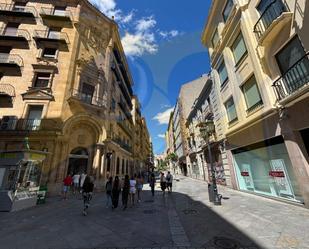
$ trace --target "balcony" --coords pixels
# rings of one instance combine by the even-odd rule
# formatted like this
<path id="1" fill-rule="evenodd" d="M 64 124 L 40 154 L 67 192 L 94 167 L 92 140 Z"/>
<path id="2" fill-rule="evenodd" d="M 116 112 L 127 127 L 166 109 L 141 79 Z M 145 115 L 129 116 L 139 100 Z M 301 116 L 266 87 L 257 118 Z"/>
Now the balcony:
<path id="1" fill-rule="evenodd" d="M 131 146 L 122 141 L 119 137 L 116 137 L 112 138 L 112 141 L 118 144 L 120 147 L 129 152 L 132 153 L 132 151 L 133 151 Z"/>
<path id="2" fill-rule="evenodd" d="M 128 136 L 132 138 L 132 132 L 131 128 L 128 128 L 130 127 L 126 124 L 125 120 L 117 120 L 117 124 L 122 128 L 122 131 L 123 129 L 125 133 L 126 132 Z"/>
<path id="3" fill-rule="evenodd" d="M 21 74 L 21 69 L 23 66 L 23 60 L 19 55 L 13 54 L 0 53 L 0 73 L 1 75 L 10 76 L 20 76 Z"/>
<path id="4" fill-rule="evenodd" d="M 12 47 L 17 48 L 29 48 L 29 44 L 28 44 L 31 39 L 31 37 L 28 31 L 27 30 L 19 29 L 15 29 L 9 30 L 11 29 L 2 28 L 4 29 L 0 29 L 0 46 L 5 46 L 9 43 Z"/>
<path id="5" fill-rule="evenodd" d="M 95 107 L 100 108 L 106 107 L 106 101 L 102 98 L 95 96 L 92 94 L 86 93 L 76 89 L 72 89 L 71 88 L 70 93 L 68 100 L 69 102 L 74 101 L 80 102 L 81 103 L 87 106 L 91 106 Z"/>
<path id="6" fill-rule="evenodd" d="M 309 79 L 309 52 L 307 52 L 304 56 L 288 69 L 286 73 L 282 75 L 279 79 L 274 82 L 272 86 L 274 87 L 275 93 L 279 102 L 285 99 L 290 96 L 295 95 L 298 93 L 302 93 L 303 91 L 301 90 L 306 90 L 309 84 L 308 85 Z"/>
<path id="7" fill-rule="evenodd" d="M 124 102 L 125 101 L 121 101 L 118 103 L 120 107 L 125 114 L 128 119 L 131 119 L 132 117 L 132 116 L 129 110 Z"/>
<path id="8" fill-rule="evenodd" d="M 1 20 L 7 19 L 5 20 L 8 21 L 8 19 L 17 18 L 32 19 L 34 23 L 35 22 L 35 18 L 38 16 L 37 13 L 36 9 L 33 7 L 20 6 L 16 6 L 13 4 L 9 4 L 1 3 L 0 6 L 0 14 Z"/>
<path id="9" fill-rule="evenodd" d="M 61 45 L 67 45 L 70 43 L 69 40 L 67 33 L 63 32 L 56 32 L 45 30 L 35 30 L 34 33 L 33 38 L 39 43 L 49 43 Z"/>
<path id="10" fill-rule="evenodd" d="M 66 24 L 71 24 L 71 23 L 73 19 L 72 14 L 70 11 L 66 10 L 58 10 L 54 8 L 50 8 L 42 7 L 40 12 L 40 16 L 41 16 L 45 24 L 46 24 L 49 26 L 58 27 L 62 27 L 68 25 Z"/>
<path id="11" fill-rule="evenodd" d="M 254 27 L 254 32 L 256 35 L 259 45 L 263 45 L 277 35 L 278 35 L 282 28 L 286 25 L 291 22 L 292 18 L 292 13 L 290 13 L 287 5 L 282 2 L 282 0 L 273 0 L 261 15 Z"/>
<path id="12" fill-rule="evenodd" d="M 52 131 L 61 130 L 58 123 L 54 120 L 48 119 L 16 119 L 18 118 L 13 119 L 5 120 L 2 118 L 0 121 L 0 132 L 15 131 L 25 131 L 29 132 L 29 131 L 33 132 L 40 131 Z"/>

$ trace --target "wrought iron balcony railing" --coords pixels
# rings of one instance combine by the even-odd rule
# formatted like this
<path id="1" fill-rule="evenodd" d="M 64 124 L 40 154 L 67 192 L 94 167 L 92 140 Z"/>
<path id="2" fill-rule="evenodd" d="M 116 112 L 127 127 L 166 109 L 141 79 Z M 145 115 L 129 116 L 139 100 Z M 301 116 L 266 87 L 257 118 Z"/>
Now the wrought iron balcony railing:
<path id="1" fill-rule="evenodd" d="M 83 103 L 90 105 L 96 106 L 99 107 L 106 107 L 106 101 L 102 98 L 95 96 L 92 94 L 87 93 L 83 92 L 80 90 L 75 89 L 71 89 L 70 92 L 70 97 L 72 97 L 78 100 Z"/>
<path id="2" fill-rule="evenodd" d="M 5 122 L 4 123 L 4 119 L 0 120 L 0 131 L 51 131 L 58 130 L 60 129 L 56 121 L 55 120 L 47 119 L 19 119 L 15 118 L 17 119 L 11 119 Z"/>
<path id="3" fill-rule="evenodd" d="M 278 101 L 279 101 L 287 97 L 303 87 L 308 85 L 309 81 L 309 52 L 306 53 L 306 54 L 287 70 L 288 71 L 284 74 L 277 80 L 273 83 L 273 85 Z"/>
<path id="4" fill-rule="evenodd" d="M 31 39 L 31 37 L 28 31 L 26 30 L 21 29 L 13 30 L 11 31 L 4 28 L 0 29 L 0 37 L 10 38 L 8 37 L 17 38 L 21 38 L 27 41 L 30 41 Z"/>
<path id="5" fill-rule="evenodd" d="M 55 19 L 59 18 L 59 20 L 63 20 L 67 19 L 68 20 L 72 20 L 72 13 L 70 11 L 66 10 L 58 10 L 54 8 L 50 8 L 42 7 L 40 13 L 41 16 L 46 17 L 51 17 Z"/>
<path id="6" fill-rule="evenodd" d="M 14 65 L 12 66 L 17 65 L 19 67 L 23 67 L 23 60 L 21 56 L 14 54 L 12 54 L 0 53 L 0 64 Z"/>
<path id="7" fill-rule="evenodd" d="M 274 20 L 280 16 L 283 12 L 285 12 L 289 11 L 287 5 L 286 5 L 281 1 L 283 0 L 274 0 L 269 4 L 261 15 L 254 27 L 254 32 L 256 35 L 258 40 L 260 40 Z"/>
<path id="8" fill-rule="evenodd" d="M 13 4 L 9 4 L 1 3 L 0 6 L 0 12 L 11 12 L 11 14 L 15 15 L 19 15 L 33 17 L 37 17 L 37 12 L 35 8 L 34 7 L 26 6 L 17 6 Z"/>
<path id="9" fill-rule="evenodd" d="M 67 34 L 68 33 L 62 32 L 54 32 L 47 30 L 35 30 L 33 35 L 36 40 L 40 40 L 55 41 L 57 42 L 69 44 L 69 38 Z"/>
<path id="10" fill-rule="evenodd" d="M 127 151 L 132 153 L 132 146 L 129 145 L 123 141 L 118 137 L 114 137 L 113 139 L 112 137 L 112 141 L 113 141 L 119 145 L 121 145 L 119 146 Z"/>

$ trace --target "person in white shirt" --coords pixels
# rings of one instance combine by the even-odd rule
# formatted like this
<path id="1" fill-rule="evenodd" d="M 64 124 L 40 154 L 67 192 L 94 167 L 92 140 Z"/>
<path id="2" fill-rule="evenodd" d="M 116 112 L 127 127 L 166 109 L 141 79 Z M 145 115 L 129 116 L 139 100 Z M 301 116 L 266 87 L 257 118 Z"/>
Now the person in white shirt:
<path id="1" fill-rule="evenodd" d="M 170 172 L 169 170 L 166 176 L 167 188 L 168 192 L 172 192 L 172 190 L 173 176 Z"/>
<path id="2" fill-rule="evenodd" d="M 135 195 L 136 191 L 136 176 L 135 174 L 133 178 L 133 175 L 130 180 L 130 193 L 129 191 L 130 195 L 131 205 L 134 206 Z"/>
<path id="3" fill-rule="evenodd" d="M 80 177 L 80 189 L 82 189 L 85 179 L 87 175 L 83 172 Z"/>
<path id="4" fill-rule="evenodd" d="M 77 173 L 76 172 L 73 176 L 74 193 L 75 194 L 79 191 L 80 181 L 79 183 L 80 179 L 80 175 Z"/>

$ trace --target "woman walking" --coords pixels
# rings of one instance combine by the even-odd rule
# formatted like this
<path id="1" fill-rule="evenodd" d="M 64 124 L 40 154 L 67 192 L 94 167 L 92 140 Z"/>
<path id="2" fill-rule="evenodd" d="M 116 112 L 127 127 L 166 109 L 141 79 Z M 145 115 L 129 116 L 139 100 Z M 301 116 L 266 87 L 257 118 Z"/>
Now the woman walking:
<path id="1" fill-rule="evenodd" d="M 116 175 L 113 183 L 112 192 L 112 208 L 114 209 L 118 207 L 119 198 L 120 190 L 121 185 L 120 187 L 119 177 L 117 176 Z"/>
<path id="2" fill-rule="evenodd" d="M 89 207 L 90 203 L 90 201 L 92 198 L 92 194 L 94 187 L 93 179 L 91 177 L 87 176 L 86 177 L 83 184 L 82 190 L 84 205 L 83 213 L 86 217 L 87 213 L 87 211 Z"/>
<path id="3" fill-rule="evenodd" d="M 112 177 L 109 177 L 108 181 L 107 182 L 105 187 L 106 191 L 106 199 L 107 197 L 106 204 L 106 208 L 108 208 L 112 206 L 112 194 L 113 182 Z"/>
<path id="4" fill-rule="evenodd" d="M 139 174 L 136 180 L 137 181 L 136 184 L 137 194 L 138 200 L 136 201 L 141 202 L 141 194 L 143 187 L 144 182 L 142 177 L 141 174 Z"/>
<path id="5" fill-rule="evenodd" d="M 152 197 L 153 195 L 154 197 L 154 192 L 156 181 L 154 173 L 152 173 L 149 180 L 150 181 L 149 184 L 151 188 Z"/>
<path id="6" fill-rule="evenodd" d="M 161 173 L 160 182 L 161 189 L 163 192 L 163 197 L 165 195 L 166 183 L 166 179 L 163 172 Z"/>
<path id="7" fill-rule="evenodd" d="M 136 191 L 136 181 L 134 177 L 132 176 L 130 180 L 130 196 L 131 206 L 134 206 L 135 195 Z"/>
<path id="8" fill-rule="evenodd" d="M 128 200 L 130 189 L 130 183 L 129 176 L 127 175 L 125 175 L 125 178 L 123 182 L 122 191 L 122 201 L 123 209 L 124 211 L 127 207 Z"/>

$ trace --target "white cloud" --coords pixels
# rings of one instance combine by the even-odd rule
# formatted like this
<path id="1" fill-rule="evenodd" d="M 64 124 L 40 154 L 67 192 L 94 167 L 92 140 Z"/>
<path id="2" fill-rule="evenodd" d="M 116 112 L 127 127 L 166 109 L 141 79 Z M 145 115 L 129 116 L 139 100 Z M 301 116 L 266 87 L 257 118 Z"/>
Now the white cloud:
<path id="1" fill-rule="evenodd" d="M 150 17 L 143 17 L 142 19 L 138 20 L 135 28 L 138 33 L 141 33 L 146 32 L 146 33 L 150 32 L 151 29 L 155 27 L 157 23 L 153 16 L 148 16 Z"/>
<path id="2" fill-rule="evenodd" d="M 156 120 L 160 123 L 158 124 L 168 124 L 170 116 L 170 113 L 173 111 L 174 107 L 170 108 L 166 110 L 163 112 L 158 113 L 158 114 L 151 119 Z"/>
<path id="3" fill-rule="evenodd" d="M 114 16 L 122 11 L 116 9 L 116 4 L 115 0 L 89 0 L 92 4 L 96 6 L 99 10 L 109 17 Z"/>
<path id="4" fill-rule="evenodd" d="M 172 30 L 170 31 L 159 31 L 159 34 L 162 38 L 167 39 L 173 38 L 181 34 L 182 33 L 177 30 Z"/>
<path id="5" fill-rule="evenodd" d="M 158 134 L 158 137 L 161 138 L 165 138 L 165 134 Z"/>
<path id="6" fill-rule="evenodd" d="M 129 12 L 130 13 L 126 15 L 122 17 L 121 23 L 122 22 L 124 24 L 130 23 L 133 19 L 134 17 L 134 13 L 135 11 L 133 10 Z"/>

